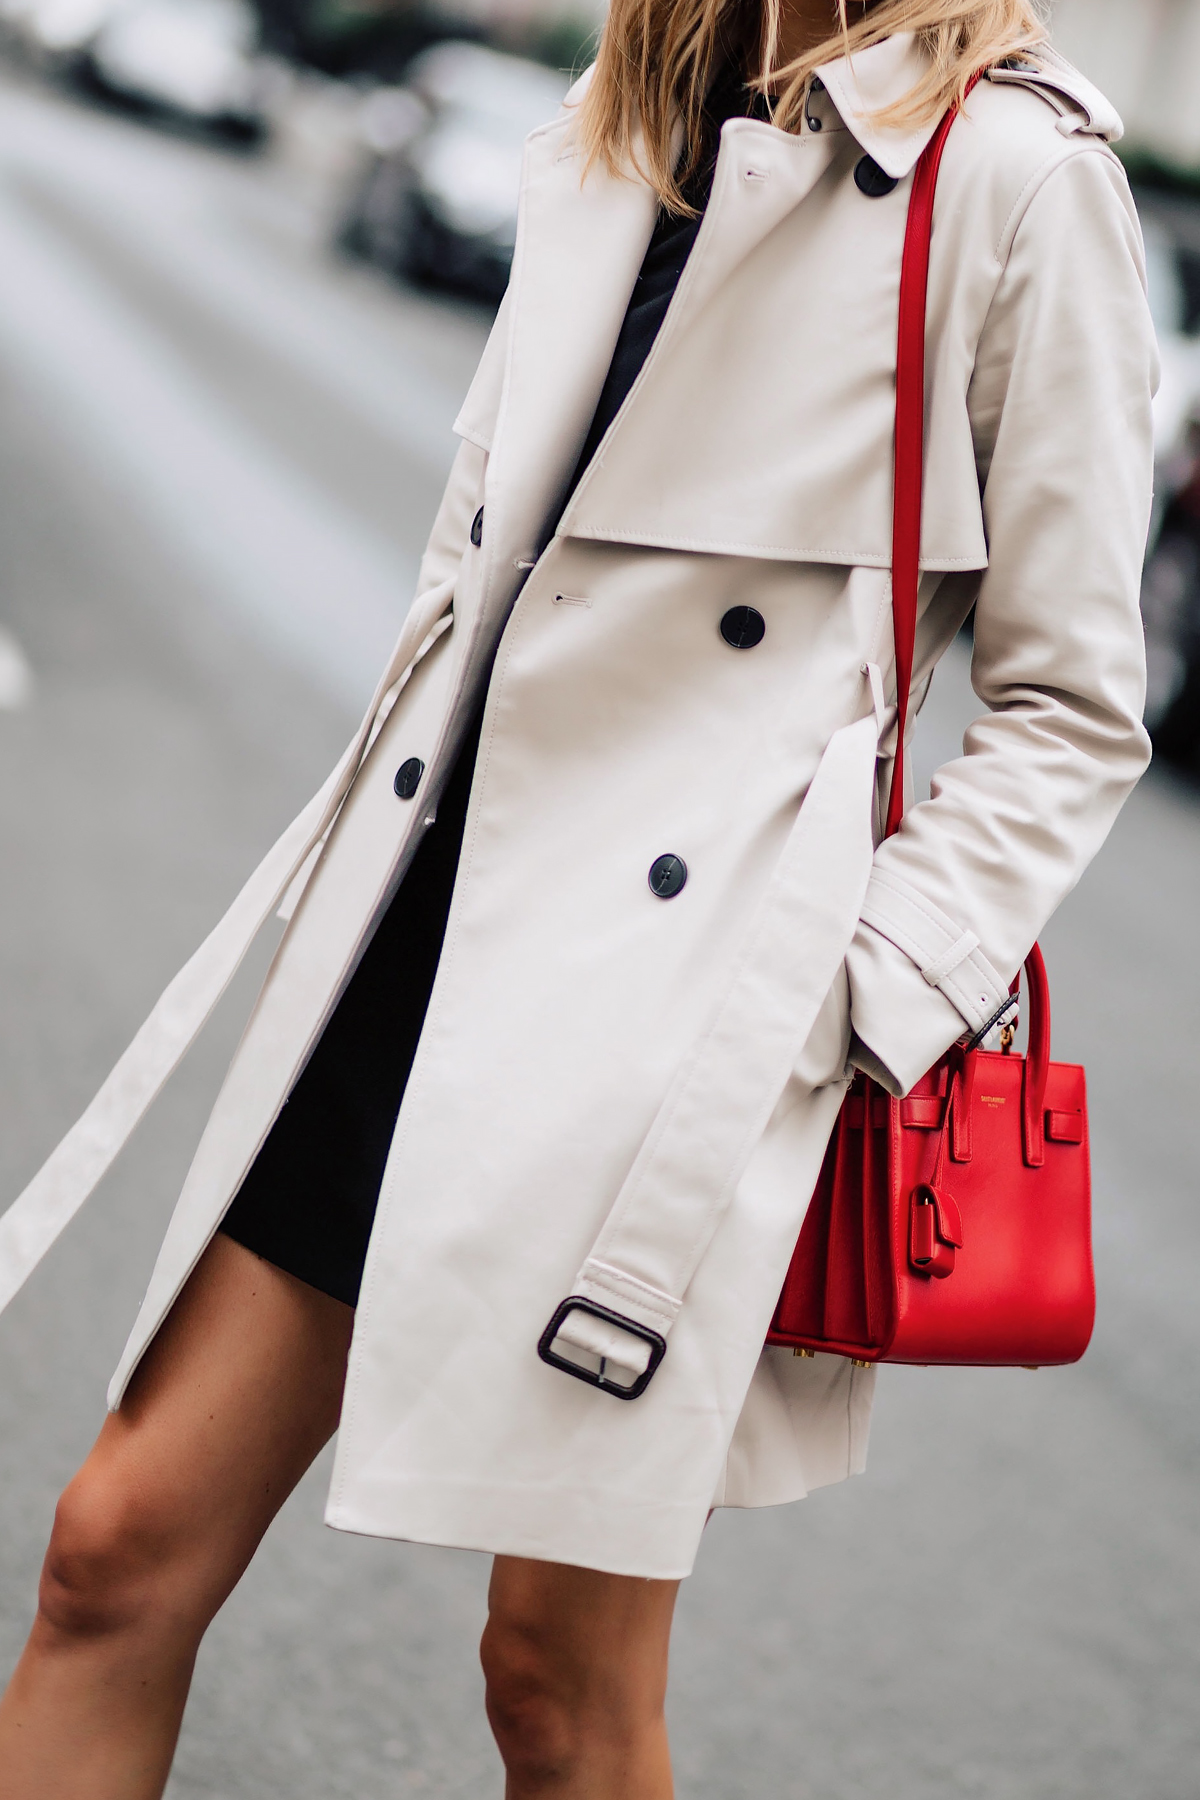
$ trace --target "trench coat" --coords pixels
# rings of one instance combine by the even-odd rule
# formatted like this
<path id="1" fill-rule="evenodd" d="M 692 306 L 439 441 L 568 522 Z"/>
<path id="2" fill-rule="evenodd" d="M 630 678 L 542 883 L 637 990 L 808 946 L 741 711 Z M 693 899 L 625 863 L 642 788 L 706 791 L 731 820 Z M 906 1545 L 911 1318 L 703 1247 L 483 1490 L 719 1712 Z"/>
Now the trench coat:
<path id="1" fill-rule="evenodd" d="M 113 1407 L 227 1208 L 411 860 L 476 706 L 485 712 L 456 890 L 430 1009 L 391 1147 L 363 1281 L 327 1517 L 334 1527 L 666 1578 L 689 1572 L 709 1507 L 783 1503 L 863 1468 L 874 1372 L 763 1348 L 764 1336 L 849 1075 L 860 1065 L 900 1094 L 963 1033 L 986 1025 L 1038 931 L 1084 870 L 1147 761 L 1138 593 L 1151 490 L 1151 397 L 1156 375 L 1138 223 L 1112 143 L 1120 122 L 1101 95 L 1051 52 L 990 74 L 951 133 L 938 189 L 930 283 L 918 695 L 973 606 L 979 720 L 895 837 L 880 844 L 880 803 L 896 751 L 888 564 L 898 283 L 911 173 L 933 129 L 884 129 L 870 114 L 906 93 L 925 66 L 916 40 L 903 35 L 825 70 L 799 135 L 747 118 L 724 126 L 710 208 L 658 339 L 609 433 L 559 516 L 657 211 L 638 170 L 582 169 L 572 97 L 527 143 L 513 279 L 457 424 L 460 446 L 401 637 L 354 743 L 166 995 L 83 1119 L 0 1223 L 0 1300 L 12 1292 L 103 1172 L 280 899 L 290 920 L 205 1131 L 109 1396 Z M 667 1355 L 642 1398 L 627 1403 L 550 1368 L 536 1354 L 541 1329 L 565 1295 L 583 1294 L 667 1338 Z M 645 1364 L 642 1339 L 576 1312 L 560 1343 L 578 1361 Z M 767 626 L 757 647 L 730 648 L 718 624 L 732 605 L 753 605 Z M 647 871 L 664 853 L 683 859 L 689 878 L 670 900 L 651 891 Z M 868 154 L 896 185 L 864 193 L 854 174 Z M 424 765 L 414 796 L 397 796 L 395 771 L 413 757 Z"/>

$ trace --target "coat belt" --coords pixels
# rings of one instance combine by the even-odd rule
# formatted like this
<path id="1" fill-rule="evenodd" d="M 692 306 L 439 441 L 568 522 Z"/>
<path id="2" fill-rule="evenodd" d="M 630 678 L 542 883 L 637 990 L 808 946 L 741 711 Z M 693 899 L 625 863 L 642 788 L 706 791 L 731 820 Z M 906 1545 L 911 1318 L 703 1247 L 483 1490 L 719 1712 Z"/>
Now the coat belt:
<path id="1" fill-rule="evenodd" d="M 559 1368 L 564 1343 L 643 1376 L 670 1330 L 840 968 L 857 927 L 874 857 L 872 821 L 881 696 L 875 681 L 877 711 L 833 733 L 755 914 L 744 948 L 723 997 L 681 1067 L 570 1293 L 589 1310 L 562 1303 L 542 1340 L 542 1353 Z M 649 1333 L 646 1338 L 621 1329 L 622 1318 Z M 596 1384 L 621 1393 L 623 1384 L 603 1377 Z"/>
<path id="2" fill-rule="evenodd" d="M 384 702 L 413 666 L 428 638 L 450 612 L 454 583 L 447 580 L 413 604 L 360 728 L 328 780 L 267 853 L 221 920 L 169 985 L 89 1106 L 0 1220 L 0 1311 L 5 1307 L 96 1187 L 207 1020 L 261 929 L 314 849 L 328 831 L 362 763 Z"/>

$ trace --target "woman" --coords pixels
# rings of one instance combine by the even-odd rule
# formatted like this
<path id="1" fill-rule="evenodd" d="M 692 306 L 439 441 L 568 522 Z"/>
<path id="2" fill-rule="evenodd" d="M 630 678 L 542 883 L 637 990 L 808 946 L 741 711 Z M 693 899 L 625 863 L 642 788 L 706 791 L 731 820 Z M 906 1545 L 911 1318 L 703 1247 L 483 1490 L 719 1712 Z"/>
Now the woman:
<path id="1" fill-rule="evenodd" d="M 863 1467 L 872 1372 L 762 1349 L 764 1334 L 852 1066 L 903 1092 L 961 1035 L 986 1026 L 1035 935 L 1094 853 L 1146 761 L 1137 584 L 1149 509 L 1152 348 L 1136 219 L 1111 141 L 1120 125 L 1102 98 L 1049 51 L 1028 0 L 788 0 L 787 5 L 615 0 L 595 68 L 528 146 L 514 280 L 457 426 L 463 440 L 400 643 L 355 745 L 171 990 L 78 1129 L 0 1226 L 0 1276 L 10 1292 L 102 1171 L 285 887 L 294 914 L 198 1153 L 111 1394 L 112 1415 L 58 1510 L 32 1636 L 0 1712 L 0 1795 L 139 1799 L 162 1792 L 198 1643 L 287 1493 L 341 1421 L 328 1520 L 339 1528 L 495 1552 L 483 1664 L 509 1794 L 659 1800 L 672 1790 L 662 1711 L 671 1609 L 712 1505 L 777 1504 Z M 945 151 L 935 223 L 928 334 L 927 475 L 918 683 L 976 607 L 974 682 L 987 710 L 901 831 L 871 855 L 888 768 L 890 486 L 897 290 L 911 174 L 938 121 L 984 69 Z M 768 995 L 784 966 L 805 994 L 785 1068 L 767 1070 L 755 1030 L 728 1033 L 720 1005 L 735 978 Z M 765 949 L 756 909 L 798 819 L 807 835 L 784 937 Z M 867 732 L 866 773 L 847 774 L 833 748 Z"/>

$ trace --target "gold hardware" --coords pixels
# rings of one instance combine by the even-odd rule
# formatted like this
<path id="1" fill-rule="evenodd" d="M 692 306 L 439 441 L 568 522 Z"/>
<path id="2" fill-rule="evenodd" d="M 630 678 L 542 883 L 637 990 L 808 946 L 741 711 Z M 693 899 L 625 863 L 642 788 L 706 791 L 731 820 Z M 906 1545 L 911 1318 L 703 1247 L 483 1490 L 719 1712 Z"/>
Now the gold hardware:
<path id="1" fill-rule="evenodd" d="M 796 1358 L 802 1358 L 809 1359 L 814 1357 L 815 1353 L 812 1349 L 801 1347 L 797 1347 L 793 1349 L 793 1356 Z"/>
<path id="2" fill-rule="evenodd" d="M 1027 1372 L 1039 1372 L 1041 1365 L 1021 1365 Z"/>
<path id="3" fill-rule="evenodd" d="M 852 1367 L 865 1370 L 873 1366 L 870 1361 L 858 1359 L 851 1359 L 852 1363 Z"/>
<path id="4" fill-rule="evenodd" d="M 1011 1055 L 1016 1035 L 1016 1025 L 1010 1022 L 1002 1026 L 1000 1036 L 1001 1050 L 1004 1055 Z"/>

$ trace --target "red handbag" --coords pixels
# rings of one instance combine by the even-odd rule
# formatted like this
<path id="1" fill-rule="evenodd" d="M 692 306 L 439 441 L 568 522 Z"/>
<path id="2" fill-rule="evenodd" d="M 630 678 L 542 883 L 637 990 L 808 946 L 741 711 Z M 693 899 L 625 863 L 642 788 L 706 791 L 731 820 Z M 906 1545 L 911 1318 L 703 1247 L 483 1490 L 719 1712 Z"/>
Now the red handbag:
<path id="1" fill-rule="evenodd" d="M 1013 1052 L 1013 1021 L 1004 1026 L 1000 1053 L 958 1042 L 904 1100 L 896 1100 L 860 1072 L 842 1105 L 766 1341 L 806 1356 L 825 1351 L 869 1363 L 1042 1366 L 1078 1361 L 1091 1339 L 1095 1309 L 1085 1077 L 1081 1066 L 1050 1063 L 1050 1010 L 1044 963 L 1036 945 L 1027 960 L 1029 1043 L 1027 1056 Z M 924 442 L 924 364 L 927 289 L 934 200 L 941 157 L 957 113 L 949 113 L 918 163 L 910 204 L 900 294 L 892 575 L 899 746 L 903 745 L 909 704 L 917 615 Z M 896 754 L 884 836 L 898 831 L 903 811 L 903 756 Z"/>

